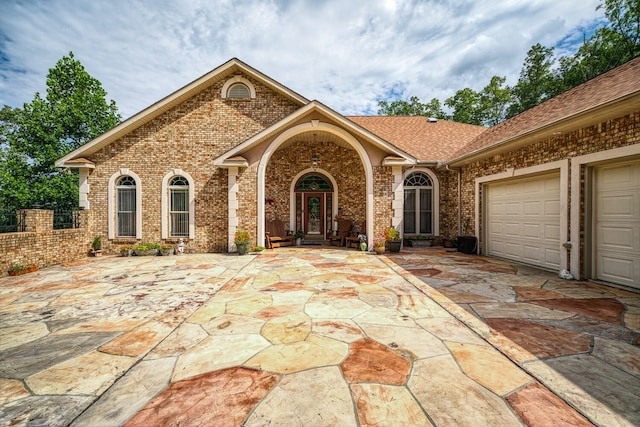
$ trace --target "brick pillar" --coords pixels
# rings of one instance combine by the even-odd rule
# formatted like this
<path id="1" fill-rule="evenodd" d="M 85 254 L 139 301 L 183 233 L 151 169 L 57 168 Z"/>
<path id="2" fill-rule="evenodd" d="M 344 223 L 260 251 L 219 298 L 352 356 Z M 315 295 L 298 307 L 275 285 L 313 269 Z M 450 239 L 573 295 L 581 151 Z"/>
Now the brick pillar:
<path id="1" fill-rule="evenodd" d="M 25 232 L 34 232 L 39 234 L 48 233 L 53 229 L 53 216 L 54 212 L 52 210 L 30 209 L 26 209 L 17 212 L 20 213 L 25 212 Z"/>

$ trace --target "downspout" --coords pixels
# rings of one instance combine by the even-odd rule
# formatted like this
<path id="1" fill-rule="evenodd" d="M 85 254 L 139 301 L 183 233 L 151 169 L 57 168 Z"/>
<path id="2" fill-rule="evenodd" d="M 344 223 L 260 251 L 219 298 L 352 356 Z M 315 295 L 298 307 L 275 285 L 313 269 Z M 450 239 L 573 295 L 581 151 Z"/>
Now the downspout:
<path id="1" fill-rule="evenodd" d="M 450 168 L 449 164 L 445 164 L 445 168 L 447 171 L 457 171 L 457 192 L 458 214 L 458 225 L 457 223 L 458 231 L 458 235 L 461 235 L 462 214 L 461 211 L 462 202 L 461 187 L 461 168 L 456 168 L 453 170 Z"/>

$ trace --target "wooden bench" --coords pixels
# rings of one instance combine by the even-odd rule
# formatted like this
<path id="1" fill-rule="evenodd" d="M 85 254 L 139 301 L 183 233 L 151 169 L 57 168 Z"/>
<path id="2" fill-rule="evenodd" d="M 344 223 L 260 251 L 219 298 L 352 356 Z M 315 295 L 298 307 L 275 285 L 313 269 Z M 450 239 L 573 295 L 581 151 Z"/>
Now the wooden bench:
<path id="1" fill-rule="evenodd" d="M 295 237 L 288 235 L 285 230 L 284 223 L 282 220 L 273 220 L 271 221 L 267 221 L 265 225 L 265 244 L 266 248 L 271 249 L 279 247 L 287 246 L 291 246 L 295 244 Z"/>

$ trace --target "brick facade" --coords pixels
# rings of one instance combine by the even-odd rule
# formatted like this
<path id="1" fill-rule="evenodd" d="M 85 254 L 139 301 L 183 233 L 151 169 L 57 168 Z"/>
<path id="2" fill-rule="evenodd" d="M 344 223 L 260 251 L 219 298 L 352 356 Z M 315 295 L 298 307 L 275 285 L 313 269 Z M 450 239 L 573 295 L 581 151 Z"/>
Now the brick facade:
<path id="1" fill-rule="evenodd" d="M 227 171 L 213 166 L 213 159 L 296 110 L 298 106 L 250 77 L 246 76 L 255 86 L 257 95 L 255 99 L 222 99 L 221 94 L 224 78 L 203 91 L 104 148 L 89 158 L 96 166 L 89 177 L 90 189 L 89 198 L 91 210 L 97 213 L 90 227 L 95 234 L 108 235 L 108 201 L 107 192 L 109 178 L 121 168 L 130 169 L 140 177 L 142 188 L 142 242 L 175 243 L 177 239 L 161 240 L 161 185 L 163 176 L 172 169 L 181 169 L 191 175 L 195 182 L 195 237 L 192 242 L 186 239 L 186 251 L 201 252 L 218 252 L 227 250 L 228 211 L 227 202 Z M 244 214 L 241 227 L 255 231 L 255 171 L 248 169 L 240 172 L 239 181 L 241 191 L 239 195 L 240 209 Z M 134 243 L 135 239 L 105 240 L 105 250 L 114 252 L 121 245 Z"/>

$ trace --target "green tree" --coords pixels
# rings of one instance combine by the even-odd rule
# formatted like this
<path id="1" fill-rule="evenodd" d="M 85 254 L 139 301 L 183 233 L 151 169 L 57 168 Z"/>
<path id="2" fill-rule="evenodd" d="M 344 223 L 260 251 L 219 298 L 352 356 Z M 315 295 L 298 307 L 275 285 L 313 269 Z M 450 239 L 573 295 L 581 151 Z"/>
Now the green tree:
<path id="1" fill-rule="evenodd" d="M 506 81 L 506 77 L 493 76 L 488 85 L 484 87 L 480 93 L 479 106 L 481 121 L 484 126 L 493 126 L 505 120 L 506 114 L 512 99 L 511 89 L 507 86 L 503 86 Z"/>
<path id="2" fill-rule="evenodd" d="M 511 91 L 515 101 L 510 105 L 507 116 L 511 117 L 531 108 L 554 96 L 557 91 L 556 78 L 552 70 L 552 66 L 555 62 L 553 56 L 553 49 L 545 47 L 538 43 L 532 46 L 529 51 L 526 58 L 517 83 Z"/>
<path id="3" fill-rule="evenodd" d="M 1 123 L 2 164 L 0 168 L 0 208 L 5 209 L 18 209 L 37 204 L 48 207 L 68 209 L 78 206 L 78 186 L 76 174 L 59 170 L 54 164 L 56 160 L 116 125 L 121 119 L 114 101 L 106 102 L 106 94 L 100 82 L 88 74 L 80 62 L 71 53 L 57 62 L 56 66 L 49 70 L 47 77 L 47 95 L 43 99 L 38 92 L 30 103 L 25 103 L 22 111 L 5 106 L 2 111 Z"/>
<path id="4" fill-rule="evenodd" d="M 453 110 L 452 120 L 458 122 L 478 125 L 482 125 L 482 117 L 480 101 L 481 97 L 479 93 L 469 88 L 464 88 L 456 92 L 454 96 L 445 100 L 444 104 Z"/>
<path id="5" fill-rule="evenodd" d="M 446 119 L 447 117 L 443 110 L 440 102 L 437 98 L 433 98 L 429 103 L 422 103 L 417 96 L 412 96 L 409 101 L 401 100 L 395 100 L 391 102 L 385 101 L 383 100 L 378 102 L 379 109 L 377 114 L 392 116 L 419 116 L 432 117 L 442 119 Z"/>

